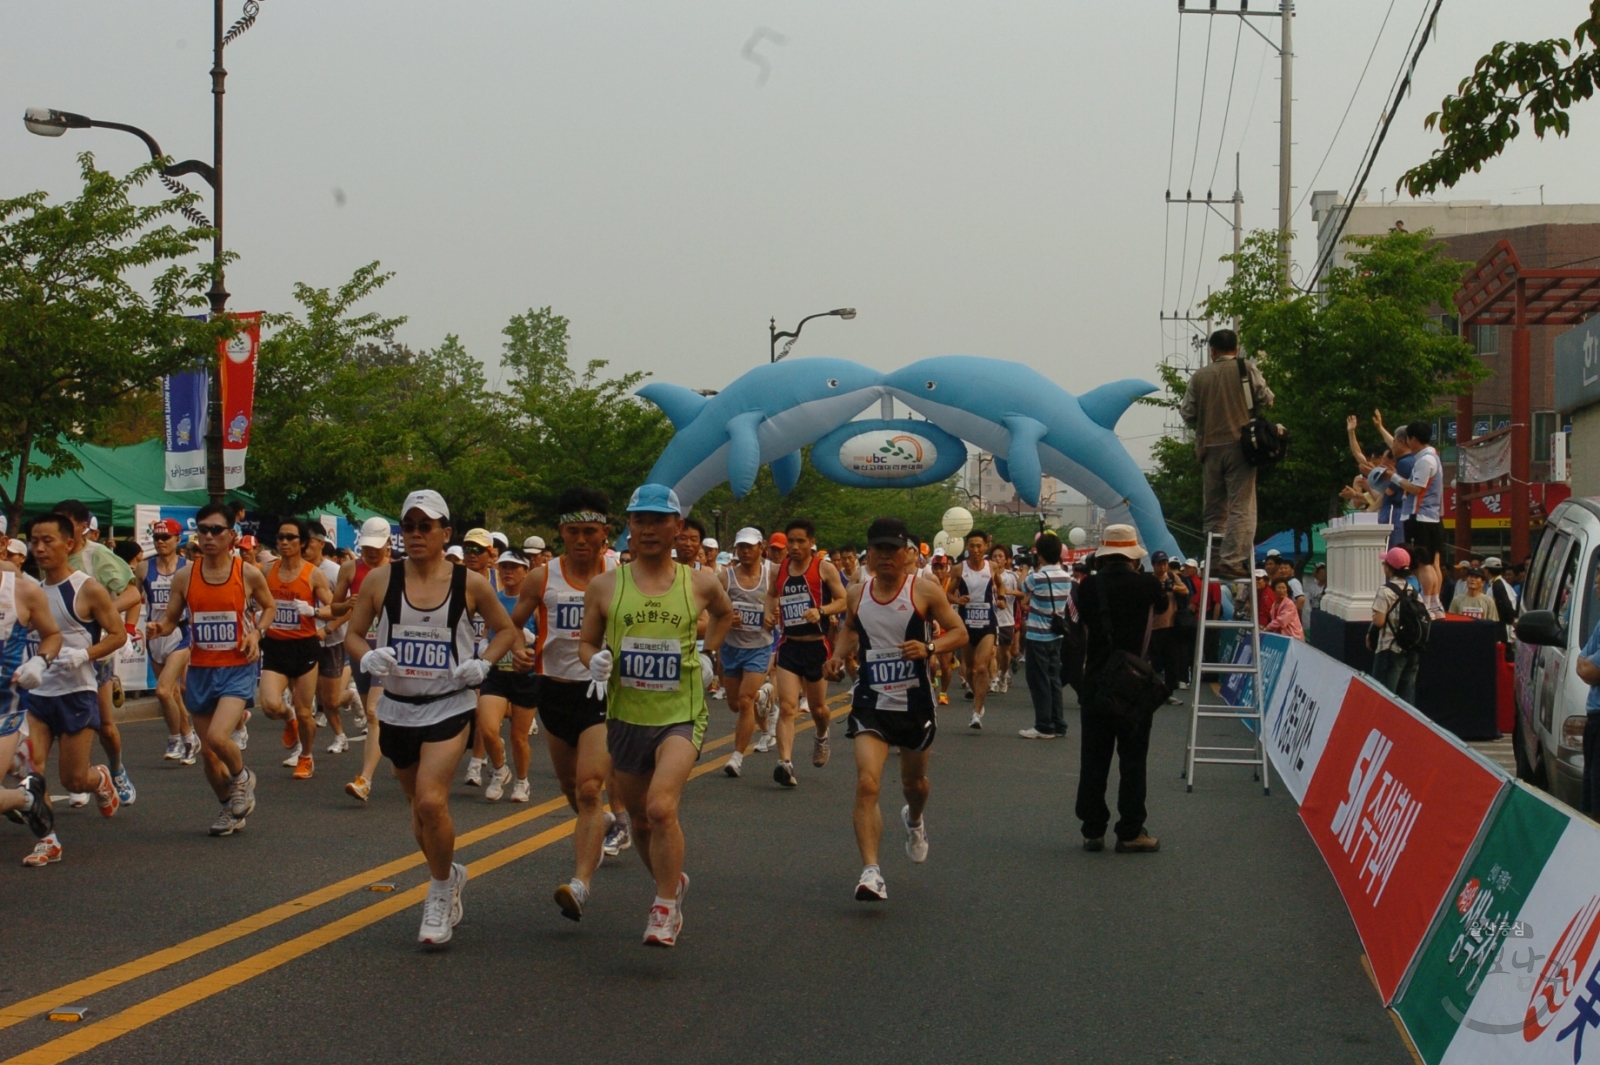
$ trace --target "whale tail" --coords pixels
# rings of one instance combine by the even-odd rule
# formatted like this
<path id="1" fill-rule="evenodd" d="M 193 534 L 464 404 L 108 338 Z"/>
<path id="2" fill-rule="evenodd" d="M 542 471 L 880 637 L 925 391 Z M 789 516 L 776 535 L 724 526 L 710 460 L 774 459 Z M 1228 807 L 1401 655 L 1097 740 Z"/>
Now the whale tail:
<path id="1" fill-rule="evenodd" d="M 1139 397 L 1157 391 L 1157 386 L 1141 379 L 1123 379 L 1099 387 L 1079 397 L 1078 401 L 1081 409 L 1095 423 L 1109 430 L 1114 430 L 1115 426 L 1127 409 Z"/>
<path id="2" fill-rule="evenodd" d="M 707 397 L 683 387 L 663 382 L 651 382 L 637 390 L 637 394 L 655 405 L 665 413 L 676 430 L 681 430 L 693 421 L 708 403 Z"/>

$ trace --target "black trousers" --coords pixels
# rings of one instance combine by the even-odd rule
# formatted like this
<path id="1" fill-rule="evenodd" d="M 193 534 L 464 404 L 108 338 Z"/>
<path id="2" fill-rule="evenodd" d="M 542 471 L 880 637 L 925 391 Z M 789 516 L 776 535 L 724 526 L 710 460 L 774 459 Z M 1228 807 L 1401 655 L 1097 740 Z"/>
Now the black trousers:
<path id="1" fill-rule="evenodd" d="M 1175 626 L 1152 631 L 1150 645 L 1150 662 L 1163 677 L 1169 694 L 1177 690 L 1178 684 L 1187 679 L 1185 649 L 1187 645 L 1184 632 Z"/>
<path id="2" fill-rule="evenodd" d="M 1152 720 L 1148 717 L 1138 726 L 1126 725 L 1110 712 L 1083 707 L 1080 712 L 1080 778 L 1075 811 L 1086 840 L 1105 836 L 1110 817 L 1106 796 L 1113 753 L 1118 757 L 1120 778 L 1117 802 L 1119 819 L 1115 827 L 1116 838 L 1126 841 L 1137 838 L 1145 827 L 1146 805 L 1147 758 Z"/>

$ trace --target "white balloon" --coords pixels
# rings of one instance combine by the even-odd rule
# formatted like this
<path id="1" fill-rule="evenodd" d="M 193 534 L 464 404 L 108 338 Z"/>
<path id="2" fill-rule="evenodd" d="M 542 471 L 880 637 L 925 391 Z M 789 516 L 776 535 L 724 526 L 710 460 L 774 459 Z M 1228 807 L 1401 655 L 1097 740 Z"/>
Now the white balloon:
<path id="1" fill-rule="evenodd" d="M 942 527 L 944 532 L 948 534 L 952 541 L 961 541 L 973 527 L 974 522 L 973 515 L 966 508 L 957 506 L 947 510 L 942 519 Z"/>
<path id="2" fill-rule="evenodd" d="M 944 549 L 948 552 L 950 542 L 951 538 L 949 534 L 941 529 L 940 531 L 936 533 L 930 546 L 935 549 Z"/>
<path id="3" fill-rule="evenodd" d="M 1068 535 L 1068 541 L 1075 547 L 1082 547 L 1087 539 L 1086 530 L 1076 527 L 1071 529 Z"/>

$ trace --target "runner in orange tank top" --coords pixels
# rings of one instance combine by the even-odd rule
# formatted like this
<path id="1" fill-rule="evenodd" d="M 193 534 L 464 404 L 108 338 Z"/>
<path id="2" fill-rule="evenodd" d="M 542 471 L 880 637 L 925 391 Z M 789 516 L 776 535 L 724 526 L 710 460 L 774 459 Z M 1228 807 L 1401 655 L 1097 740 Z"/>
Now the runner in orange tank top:
<path id="1" fill-rule="evenodd" d="M 260 688 L 262 707 L 269 718 L 285 721 L 283 744 L 290 752 L 282 765 L 294 768 L 294 779 L 310 779 L 315 769 L 311 750 L 315 737 L 314 705 L 320 644 L 315 621 L 331 619 L 332 590 L 325 575 L 301 556 L 310 535 L 307 522 L 289 517 L 279 522 L 275 540 L 279 559 L 265 568 L 265 579 L 275 606 L 265 619 Z M 292 686 L 292 710 L 285 704 L 284 693 Z"/>

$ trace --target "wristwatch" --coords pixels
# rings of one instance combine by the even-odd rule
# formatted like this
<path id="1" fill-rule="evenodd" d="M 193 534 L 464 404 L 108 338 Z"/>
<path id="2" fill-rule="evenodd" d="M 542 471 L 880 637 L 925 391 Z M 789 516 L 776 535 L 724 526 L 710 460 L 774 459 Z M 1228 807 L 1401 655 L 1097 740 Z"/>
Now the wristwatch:
<path id="1" fill-rule="evenodd" d="M 927 651 L 929 659 L 936 656 L 937 652 L 933 641 L 929 641 L 927 644 Z"/>

